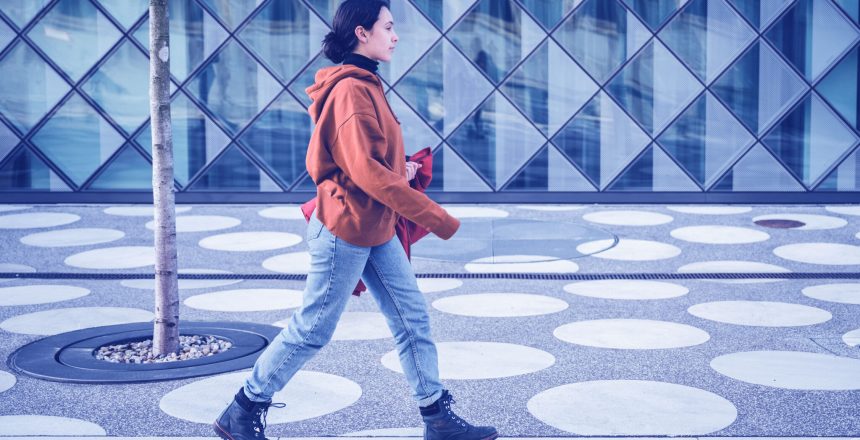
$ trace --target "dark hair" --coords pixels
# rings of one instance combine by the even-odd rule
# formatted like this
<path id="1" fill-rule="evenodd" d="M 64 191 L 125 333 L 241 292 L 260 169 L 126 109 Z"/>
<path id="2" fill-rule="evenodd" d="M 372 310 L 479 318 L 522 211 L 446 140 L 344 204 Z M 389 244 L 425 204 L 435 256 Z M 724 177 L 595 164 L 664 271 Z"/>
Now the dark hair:
<path id="1" fill-rule="evenodd" d="M 333 30 L 326 35 L 323 41 L 323 47 L 324 55 L 334 63 L 341 63 L 347 54 L 351 53 L 359 43 L 355 33 L 355 27 L 361 26 L 368 30 L 372 29 L 379 16 L 382 7 L 390 8 L 389 0 L 345 0 L 340 4 L 333 18 Z"/>

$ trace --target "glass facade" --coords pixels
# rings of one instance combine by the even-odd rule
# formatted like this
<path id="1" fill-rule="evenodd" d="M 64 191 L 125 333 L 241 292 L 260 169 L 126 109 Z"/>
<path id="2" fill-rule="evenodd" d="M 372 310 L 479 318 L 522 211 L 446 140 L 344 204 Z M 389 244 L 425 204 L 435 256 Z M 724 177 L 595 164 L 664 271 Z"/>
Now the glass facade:
<path id="1" fill-rule="evenodd" d="M 390 104 L 401 120 L 408 154 L 430 146 L 434 152 L 434 177 L 429 191 L 467 201 L 517 200 L 576 201 L 581 194 L 593 201 L 635 193 L 639 202 L 679 193 L 693 201 L 753 194 L 802 193 L 807 197 L 858 196 L 860 177 L 860 1 L 847 0 L 391 0 L 400 43 L 393 61 L 380 67 Z M 57 194 L 55 200 L 85 194 L 111 194 L 113 202 L 151 191 L 151 142 L 148 99 L 148 0 L 0 0 L 0 197 L 23 200 L 35 193 Z M 170 6 L 172 109 L 177 197 L 216 200 L 226 193 L 233 201 L 304 200 L 314 188 L 305 171 L 304 159 L 313 126 L 305 110 L 310 102 L 304 91 L 318 69 L 331 65 L 319 51 L 339 0 L 171 0 Z"/>

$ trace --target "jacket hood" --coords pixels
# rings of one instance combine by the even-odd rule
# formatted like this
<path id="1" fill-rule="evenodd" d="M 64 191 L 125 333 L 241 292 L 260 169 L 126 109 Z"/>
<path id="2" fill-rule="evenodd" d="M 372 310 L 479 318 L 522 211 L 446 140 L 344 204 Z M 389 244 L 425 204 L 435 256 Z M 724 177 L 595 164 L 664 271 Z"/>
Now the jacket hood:
<path id="1" fill-rule="evenodd" d="M 376 75 L 366 70 L 353 65 L 338 65 L 321 69 L 315 74 L 315 83 L 306 89 L 307 94 L 313 102 L 309 107 L 308 111 L 314 123 L 316 124 L 329 95 L 337 83 L 344 78 L 356 78 L 378 84 L 379 80 Z"/>

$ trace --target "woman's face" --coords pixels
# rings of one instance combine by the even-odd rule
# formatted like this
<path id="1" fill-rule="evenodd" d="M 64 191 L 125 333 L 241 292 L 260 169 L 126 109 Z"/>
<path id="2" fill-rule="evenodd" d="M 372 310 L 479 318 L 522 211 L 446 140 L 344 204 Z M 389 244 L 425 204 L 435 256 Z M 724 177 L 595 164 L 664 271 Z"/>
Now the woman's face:
<path id="1" fill-rule="evenodd" d="M 355 31 L 360 44 L 356 48 L 355 52 L 377 61 L 387 62 L 391 60 L 396 45 L 399 39 L 394 30 L 393 16 L 387 7 L 381 7 L 379 16 L 372 29 L 366 31 L 362 26 L 357 27 Z"/>

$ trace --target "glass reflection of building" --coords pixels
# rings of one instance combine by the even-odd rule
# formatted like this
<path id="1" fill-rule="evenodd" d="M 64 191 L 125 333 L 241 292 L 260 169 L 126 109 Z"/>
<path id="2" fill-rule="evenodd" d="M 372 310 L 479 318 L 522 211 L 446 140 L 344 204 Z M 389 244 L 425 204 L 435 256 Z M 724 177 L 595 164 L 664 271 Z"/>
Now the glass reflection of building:
<path id="1" fill-rule="evenodd" d="M 401 40 L 394 61 L 380 68 L 390 102 L 402 123 L 408 154 L 429 146 L 434 150 L 434 178 L 430 189 L 441 199 L 453 201 L 669 200 L 661 196 L 686 193 L 691 201 L 756 194 L 764 202 L 775 193 L 790 193 L 809 200 L 850 200 L 860 187 L 860 0 L 392 0 L 392 10 Z M 151 188 L 151 142 L 149 130 L 147 0 L 4 0 L 0 2 L 0 148 L 0 192 L 5 200 L 28 200 L 35 192 L 54 196 L 42 200 L 140 201 Z M 303 169 L 306 146 L 313 128 L 305 110 L 309 102 L 304 92 L 318 69 L 329 65 L 318 49 L 338 0 L 178 0 L 170 2 L 173 141 L 179 201 L 264 200 L 303 201 L 314 188 Z"/>

